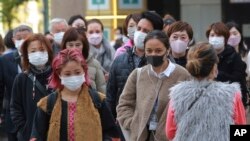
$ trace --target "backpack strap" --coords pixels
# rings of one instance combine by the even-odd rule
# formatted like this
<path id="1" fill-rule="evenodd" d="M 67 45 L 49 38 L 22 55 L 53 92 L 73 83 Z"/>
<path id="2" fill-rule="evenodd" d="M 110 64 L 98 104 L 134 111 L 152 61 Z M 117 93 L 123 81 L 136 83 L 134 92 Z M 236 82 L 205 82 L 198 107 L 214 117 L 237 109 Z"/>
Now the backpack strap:
<path id="1" fill-rule="evenodd" d="M 57 92 L 55 92 L 51 93 L 48 97 L 47 102 L 47 114 L 50 115 L 51 115 L 52 112 L 57 98 L 57 94 L 58 96 Z"/>
<path id="2" fill-rule="evenodd" d="M 28 73 L 28 77 L 30 78 L 33 83 L 35 83 L 35 85 L 42 94 L 44 94 L 45 97 L 47 95 L 47 91 L 45 87 L 43 86 L 42 85 L 37 79 L 33 79 L 36 77 L 31 73 L 32 72 Z M 35 81 L 35 82 L 32 81 L 36 80 Z"/>
<path id="3" fill-rule="evenodd" d="M 102 106 L 102 102 L 97 91 L 91 87 L 89 87 L 89 90 L 88 90 L 93 102 L 95 107 L 99 110 L 100 110 Z"/>

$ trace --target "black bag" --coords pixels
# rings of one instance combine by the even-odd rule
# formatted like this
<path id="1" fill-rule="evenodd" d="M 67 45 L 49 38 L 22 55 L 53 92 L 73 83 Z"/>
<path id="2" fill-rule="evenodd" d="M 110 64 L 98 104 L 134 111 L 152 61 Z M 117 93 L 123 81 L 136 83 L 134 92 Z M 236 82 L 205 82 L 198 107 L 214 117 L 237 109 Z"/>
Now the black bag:
<path id="1" fill-rule="evenodd" d="M 119 138 L 120 136 L 119 130 L 115 122 L 115 120 L 111 112 L 106 103 L 105 98 L 102 102 L 99 96 L 97 91 L 94 89 L 90 87 L 89 88 L 89 93 L 95 106 L 98 110 L 100 115 L 102 128 L 103 138 L 103 140 L 107 141 L 111 141 L 111 138 L 109 137 Z M 54 93 L 50 94 L 48 98 L 47 105 L 47 112 L 50 116 L 53 109 L 55 102 L 56 102 L 57 94 L 55 91 Z"/>

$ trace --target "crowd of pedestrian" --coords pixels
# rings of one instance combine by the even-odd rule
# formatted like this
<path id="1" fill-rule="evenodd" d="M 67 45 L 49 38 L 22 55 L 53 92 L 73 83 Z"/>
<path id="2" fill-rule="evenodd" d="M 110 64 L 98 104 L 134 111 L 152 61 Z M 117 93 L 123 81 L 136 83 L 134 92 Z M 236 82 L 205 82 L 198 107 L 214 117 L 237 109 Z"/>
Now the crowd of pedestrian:
<path id="1" fill-rule="evenodd" d="M 0 139 L 3 134 L 7 135 L 8 141 L 127 141 L 182 141 L 186 140 L 195 141 L 205 140 L 210 141 L 218 140 L 229 141 L 230 125 L 242 125 L 247 124 L 247 114 L 249 102 L 250 74 L 250 49 L 245 42 L 240 26 L 234 22 L 212 22 L 204 33 L 208 41 L 198 41 L 194 39 L 194 33 L 191 25 L 184 21 L 174 19 L 170 14 L 163 18 L 154 11 L 146 11 L 141 13 L 132 13 L 127 16 L 122 27 L 116 29 L 115 42 L 107 40 L 104 35 L 104 25 L 100 19 L 93 19 L 87 20 L 81 15 L 73 15 L 67 20 L 60 18 L 51 19 L 49 31 L 44 34 L 34 33 L 31 27 L 22 24 L 8 31 L 4 37 L 0 36 Z"/>

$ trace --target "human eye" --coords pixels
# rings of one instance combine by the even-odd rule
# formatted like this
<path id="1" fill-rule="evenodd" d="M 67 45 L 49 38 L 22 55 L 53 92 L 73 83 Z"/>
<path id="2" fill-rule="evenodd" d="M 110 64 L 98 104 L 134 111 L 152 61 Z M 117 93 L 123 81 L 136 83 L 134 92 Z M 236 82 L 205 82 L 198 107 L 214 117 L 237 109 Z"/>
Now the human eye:
<path id="1" fill-rule="evenodd" d="M 152 52 L 152 50 L 150 49 L 146 49 L 146 53 L 149 54 L 153 53 Z"/>
<path id="2" fill-rule="evenodd" d="M 154 51 L 158 54 L 162 52 L 162 50 L 161 49 L 157 49 Z"/>

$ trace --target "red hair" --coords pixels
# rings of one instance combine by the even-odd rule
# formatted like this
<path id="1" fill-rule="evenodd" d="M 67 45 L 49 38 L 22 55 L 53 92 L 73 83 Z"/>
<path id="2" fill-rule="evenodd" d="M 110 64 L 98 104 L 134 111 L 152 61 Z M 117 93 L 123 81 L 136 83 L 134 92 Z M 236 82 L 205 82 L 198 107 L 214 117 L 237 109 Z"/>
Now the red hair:
<path id="1" fill-rule="evenodd" d="M 87 64 L 80 50 L 81 49 L 75 48 L 67 48 L 69 49 L 65 49 L 59 52 L 57 56 L 54 59 L 52 63 L 52 70 L 53 70 L 51 75 L 49 79 L 49 87 L 53 88 L 54 89 L 62 89 L 63 87 L 62 83 L 61 85 L 61 79 L 60 81 L 59 74 L 60 74 L 62 69 L 67 63 L 71 61 L 75 61 L 81 64 L 83 68 L 85 74 L 85 78 L 86 82 L 85 83 L 88 87 L 90 84 L 87 71 L 88 69 Z"/>

